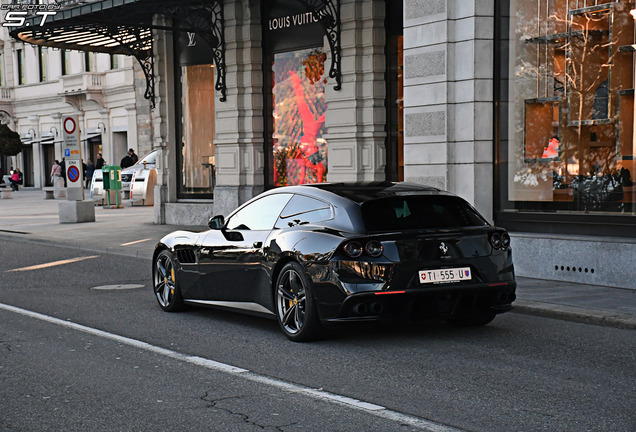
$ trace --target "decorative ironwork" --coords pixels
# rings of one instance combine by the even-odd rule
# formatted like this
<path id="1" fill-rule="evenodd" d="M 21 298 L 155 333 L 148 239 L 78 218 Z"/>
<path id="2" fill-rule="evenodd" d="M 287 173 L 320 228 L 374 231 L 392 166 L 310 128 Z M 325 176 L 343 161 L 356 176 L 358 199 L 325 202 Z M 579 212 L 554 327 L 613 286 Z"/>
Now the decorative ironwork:
<path id="1" fill-rule="evenodd" d="M 208 45 L 212 51 L 216 70 L 216 80 L 215 89 L 221 92 L 222 96 L 219 101 L 224 102 L 227 100 L 225 50 L 224 26 L 223 3 L 219 0 L 215 2 L 206 2 L 195 5 L 184 5 L 180 4 L 166 9 L 163 13 L 178 22 L 179 27 L 173 29 L 179 31 L 187 31 L 194 32 L 202 37 Z"/>
<path id="2" fill-rule="evenodd" d="M 19 40 L 38 45 L 83 51 L 130 55 L 136 58 L 143 70 L 146 80 L 146 90 L 144 96 L 155 108 L 155 88 L 153 40 L 152 30 L 160 30 L 194 32 L 204 39 L 212 51 L 216 69 L 216 80 L 215 89 L 221 93 L 221 103 L 227 100 L 223 4 L 221 0 L 212 1 L 206 0 L 191 1 L 184 4 L 173 0 L 162 0 L 150 2 L 130 0 L 123 6 L 101 8 L 99 4 L 86 15 L 81 11 L 77 14 L 72 13 L 75 9 L 63 11 L 68 13 L 68 18 L 49 22 L 42 26 L 32 19 L 28 21 L 26 26 L 12 31 L 11 36 Z M 172 25 L 166 26 L 154 24 L 153 20 L 156 15 L 163 15 L 173 20 Z"/>
<path id="3" fill-rule="evenodd" d="M 298 0 L 304 4 L 308 11 L 312 12 L 314 19 L 318 21 L 322 26 L 328 39 L 332 56 L 332 61 L 328 77 L 336 79 L 336 85 L 333 90 L 340 90 L 342 82 L 341 61 L 341 32 L 340 9 L 340 0 Z"/>

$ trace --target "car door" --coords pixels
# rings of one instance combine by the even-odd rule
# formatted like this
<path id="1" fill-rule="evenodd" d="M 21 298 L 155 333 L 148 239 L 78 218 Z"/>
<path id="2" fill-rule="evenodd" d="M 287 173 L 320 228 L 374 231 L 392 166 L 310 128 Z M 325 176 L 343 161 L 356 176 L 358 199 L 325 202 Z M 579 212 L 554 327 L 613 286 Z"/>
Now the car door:
<path id="1" fill-rule="evenodd" d="M 199 267 L 204 294 L 207 300 L 219 301 L 254 302 L 260 298 L 259 288 L 265 275 L 263 267 L 263 247 L 273 228 L 280 213 L 292 196 L 288 193 L 279 193 L 264 196 L 250 203 L 229 217 L 223 229 L 210 231 L 203 240 L 200 250 Z"/>

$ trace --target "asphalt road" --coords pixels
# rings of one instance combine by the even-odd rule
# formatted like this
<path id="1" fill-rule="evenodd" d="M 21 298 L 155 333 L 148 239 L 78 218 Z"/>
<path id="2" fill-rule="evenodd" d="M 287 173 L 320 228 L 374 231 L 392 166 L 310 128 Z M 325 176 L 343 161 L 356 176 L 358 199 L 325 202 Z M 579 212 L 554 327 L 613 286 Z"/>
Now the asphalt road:
<path id="1" fill-rule="evenodd" d="M 274 321 L 218 310 L 194 309 L 176 314 L 162 312 L 154 299 L 150 282 L 150 261 L 113 255 L 102 255 L 70 249 L 4 242 L 0 247 L 0 431 L 147 431 L 170 430 L 209 431 L 413 431 L 636 431 L 636 332 L 509 313 L 499 317 L 489 326 L 476 329 L 457 329 L 437 322 L 406 326 L 358 328 L 334 332 L 329 339 L 304 345 L 287 341 Z M 43 268 L 28 268 L 65 259 L 80 260 Z"/>

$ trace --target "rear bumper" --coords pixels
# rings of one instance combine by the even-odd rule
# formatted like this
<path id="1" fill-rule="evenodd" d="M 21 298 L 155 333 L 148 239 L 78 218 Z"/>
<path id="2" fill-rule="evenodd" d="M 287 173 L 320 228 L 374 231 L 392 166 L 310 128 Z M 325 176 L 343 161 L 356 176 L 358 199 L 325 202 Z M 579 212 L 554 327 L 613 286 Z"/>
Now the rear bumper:
<path id="1" fill-rule="evenodd" d="M 349 295 L 337 305 L 332 302 L 327 302 L 317 299 L 319 314 L 323 323 L 328 324 L 355 322 L 399 321 L 438 318 L 454 318 L 503 313 L 512 309 L 512 303 L 516 297 L 516 281 L 511 281 L 468 285 L 452 284 L 443 284 L 406 290 L 363 292 Z"/>

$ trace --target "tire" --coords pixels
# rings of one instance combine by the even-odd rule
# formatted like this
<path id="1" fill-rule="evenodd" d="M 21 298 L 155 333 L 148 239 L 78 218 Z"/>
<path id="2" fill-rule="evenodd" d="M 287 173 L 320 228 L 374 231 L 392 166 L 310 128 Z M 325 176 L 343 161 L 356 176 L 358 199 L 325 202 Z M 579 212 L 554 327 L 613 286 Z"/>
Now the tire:
<path id="1" fill-rule="evenodd" d="M 458 318 L 453 318 L 447 321 L 452 325 L 458 327 L 472 327 L 483 326 L 488 324 L 494 320 L 496 314 L 484 314 L 480 315 L 477 315 Z"/>
<path id="2" fill-rule="evenodd" d="M 276 316 L 280 327 L 289 339 L 296 342 L 303 342 L 319 338 L 323 332 L 316 309 L 312 293 L 313 285 L 301 265 L 295 262 L 290 262 L 283 267 L 277 279 L 274 289 Z"/>
<path id="3" fill-rule="evenodd" d="M 183 298 L 176 278 L 175 263 L 169 250 L 162 250 L 155 260 L 153 267 L 153 284 L 155 296 L 160 306 L 164 311 L 173 312 L 181 310 L 184 308 Z"/>

